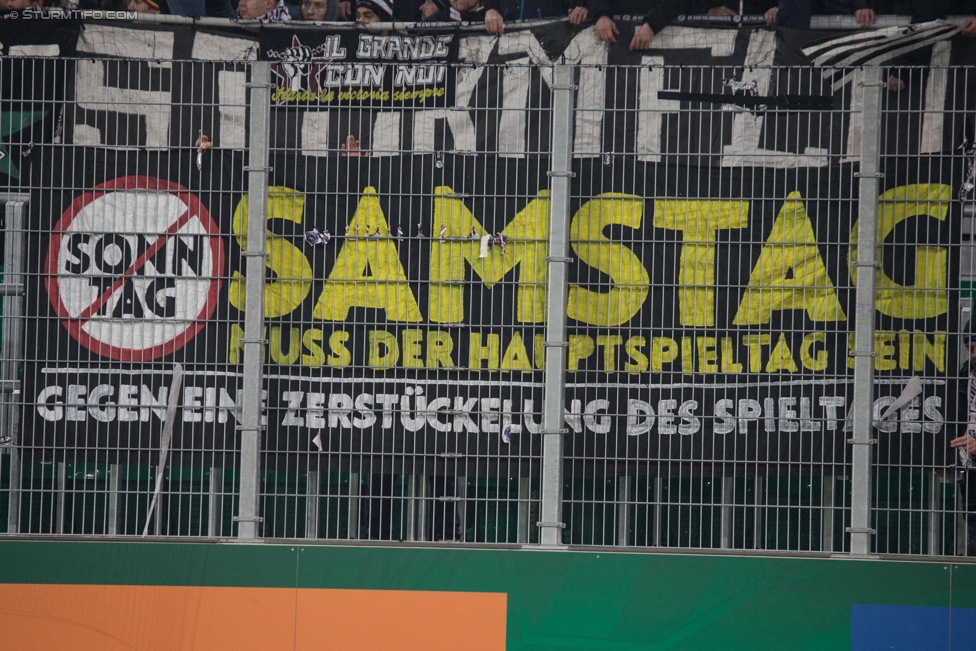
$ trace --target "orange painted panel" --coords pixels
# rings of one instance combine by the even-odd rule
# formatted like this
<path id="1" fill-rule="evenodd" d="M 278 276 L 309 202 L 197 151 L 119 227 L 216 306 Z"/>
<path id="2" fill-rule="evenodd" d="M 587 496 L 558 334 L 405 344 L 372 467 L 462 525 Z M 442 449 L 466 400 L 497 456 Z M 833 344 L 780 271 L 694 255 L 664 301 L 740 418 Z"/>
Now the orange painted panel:
<path id="1" fill-rule="evenodd" d="M 157 586 L 26 585 L 0 585 L 0 636 L 6 651 L 28 651 L 64 648 L 76 651 L 116 651 L 136 649 L 150 651 L 237 649 L 260 649 L 270 651 L 293 649 L 295 601 L 295 589 Z"/>
<path id="2" fill-rule="evenodd" d="M 507 595 L 503 593 L 471 593 L 404 591 L 153 586 L 42 585 L 0 584 L 0 637 L 4 651 L 30 651 L 69 648 L 73 651 L 118 651 L 133 649 L 149 651 L 209 651 L 220 649 L 275 651 L 290 649 L 367 651 L 383 649 L 438 651 L 463 648 L 472 651 L 504 651 L 505 645 Z"/>
<path id="3" fill-rule="evenodd" d="M 301 651 L 448 651 L 505 651 L 507 597 L 506 593 L 300 589 L 298 593 L 298 618 L 296 650 Z"/>

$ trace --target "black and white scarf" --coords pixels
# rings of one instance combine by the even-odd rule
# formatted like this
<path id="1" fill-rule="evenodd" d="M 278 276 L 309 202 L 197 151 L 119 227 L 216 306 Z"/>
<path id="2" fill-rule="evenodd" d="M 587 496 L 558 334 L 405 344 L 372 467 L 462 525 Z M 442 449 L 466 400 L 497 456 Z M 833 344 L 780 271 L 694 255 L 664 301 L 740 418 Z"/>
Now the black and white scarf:
<path id="1" fill-rule="evenodd" d="M 969 374 L 968 393 L 968 419 L 966 435 L 976 437 L 976 369 L 972 369 Z M 958 448 L 960 465 L 966 469 L 970 469 L 974 467 L 974 461 L 972 455 L 969 454 L 965 447 Z"/>
<path id="2" fill-rule="evenodd" d="M 292 20 L 291 16 L 284 4 L 284 0 L 278 0 L 276 6 L 269 12 L 263 15 L 253 19 L 247 19 L 239 18 L 238 22 L 254 22 L 267 23 L 284 22 Z"/>

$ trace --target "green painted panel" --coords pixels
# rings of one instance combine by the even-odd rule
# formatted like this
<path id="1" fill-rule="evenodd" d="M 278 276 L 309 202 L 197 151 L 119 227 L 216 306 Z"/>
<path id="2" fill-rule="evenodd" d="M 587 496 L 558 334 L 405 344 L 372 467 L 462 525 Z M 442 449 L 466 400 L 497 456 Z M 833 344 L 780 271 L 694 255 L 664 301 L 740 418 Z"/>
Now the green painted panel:
<path id="1" fill-rule="evenodd" d="M 896 562 L 646 553 L 582 552 L 291 545 L 114 543 L 0 541 L 0 582 L 236 586 L 502 592 L 508 593 L 508 649 L 534 651 L 565 649 L 621 650 L 762 649 L 817 651 L 849 649 L 851 604 L 976 607 L 976 565 L 959 563 Z"/>
<path id="2" fill-rule="evenodd" d="M 976 564 L 953 564 L 952 589 L 952 606 L 955 608 L 976 608 Z"/>
<path id="3" fill-rule="evenodd" d="M 304 587 L 496 591 L 509 593 L 509 649 L 849 649 L 851 605 L 855 603 L 949 606 L 949 567 L 943 564 L 864 561 L 645 554 L 407 549 L 328 548 L 305 546 L 299 553 L 299 586 Z"/>
<path id="4" fill-rule="evenodd" d="M 267 545 L 83 542 L 3 541 L 0 545 L 0 583 L 151 585 L 294 587 L 296 583 L 295 546 Z"/>

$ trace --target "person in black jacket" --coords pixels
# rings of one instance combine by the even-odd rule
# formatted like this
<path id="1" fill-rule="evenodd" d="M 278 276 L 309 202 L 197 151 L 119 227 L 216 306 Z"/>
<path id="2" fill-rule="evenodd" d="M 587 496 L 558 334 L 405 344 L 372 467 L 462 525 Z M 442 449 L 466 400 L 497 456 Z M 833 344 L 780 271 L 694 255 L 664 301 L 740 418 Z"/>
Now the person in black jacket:
<path id="1" fill-rule="evenodd" d="M 302 20 L 311 22 L 332 21 L 337 20 L 337 3 L 326 0 L 302 0 L 300 7 L 301 15 Z"/>
<path id="2" fill-rule="evenodd" d="M 578 4 L 577 0 L 500 0 L 498 7 L 501 15 L 506 21 L 525 20 L 559 17 L 565 17 L 574 6 Z"/>
<path id="3" fill-rule="evenodd" d="M 422 21 L 431 20 L 433 17 L 450 10 L 450 4 L 445 0 L 425 0 L 419 7 L 419 11 Z"/>
<path id="4" fill-rule="evenodd" d="M 866 29 L 875 23 L 877 14 L 875 7 L 882 13 L 889 13 L 899 15 L 911 15 L 911 23 L 921 23 L 944 18 L 951 13 L 968 15 L 960 29 L 961 34 L 971 37 L 976 36 L 976 0 L 965 0 L 957 5 L 950 0 L 896 0 L 885 3 L 885 0 L 852 0 L 857 22 Z M 887 87 L 890 92 L 900 92 L 906 85 L 903 79 L 904 71 L 895 69 L 888 78 Z M 910 66 L 927 65 L 928 61 L 919 57 L 919 53 L 909 53 L 900 59 L 901 65 Z"/>
<path id="5" fill-rule="evenodd" d="M 724 4 L 722 0 L 662 0 L 646 14 L 643 24 L 636 30 L 630 45 L 630 50 L 642 50 L 648 48 L 654 35 L 669 24 L 680 14 L 704 14 L 714 16 L 732 16 L 738 13 Z M 612 17 L 614 13 L 627 14 L 638 14 L 627 0 L 583 0 L 584 4 L 569 10 L 571 24 L 580 24 L 589 19 L 595 21 L 596 33 L 599 40 L 615 44 L 619 31 Z M 746 5 L 746 13 L 765 14 L 768 25 L 776 24 L 775 0 L 750 0 Z M 790 2 L 805 0 L 779 0 Z M 733 0 L 724 0 L 731 4 Z"/>
<path id="6" fill-rule="evenodd" d="M 497 8 L 497 0 L 449 0 L 426 0 L 419 8 L 424 21 L 441 22 L 483 22 L 488 32 L 494 34 L 501 34 L 504 30 L 504 22 L 501 14 Z"/>
<path id="7" fill-rule="evenodd" d="M 595 24 L 596 34 L 599 40 L 610 43 L 616 43 L 616 37 L 619 31 L 613 19 L 613 14 L 630 15 L 641 15 L 646 13 L 647 2 L 631 2 L 627 0 L 580 0 L 579 4 L 569 10 L 569 19 L 571 24 L 578 25 L 591 19 Z"/>
<path id="8" fill-rule="evenodd" d="M 680 14 L 706 14 L 712 16 L 730 16 L 737 15 L 736 11 L 722 4 L 722 0 L 665 0 L 647 14 L 642 25 L 635 32 L 630 45 L 630 50 L 643 50 L 649 47 L 653 36 L 669 24 Z M 775 1 L 752 0 L 746 3 L 745 14 L 765 14 L 768 24 L 773 24 L 775 17 L 770 11 L 777 5 Z"/>
<path id="9" fill-rule="evenodd" d="M 385 22 L 389 22 L 393 20 L 393 12 L 392 3 L 385 0 L 356 0 L 356 21 L 360 23 Z"/>
<path id="10" fill-rule="evenodd" d="M 810 29 L 811 19 L 814 8 L 818 9 L 816 13 L 824 15 L 847 15 L 852 14 L 850 0 L 779 0 L 779 4 L 768 11 L 765 16 L 769 25 L 777 25 L 791 29 L 804 30 Z"/>
<path id="11" fill-rule="evenodd" d="M 950 0 L 897 0 L 886 3 L 882 0 L 851 0 L 857 22 L 864 28 L 874 25 L 878 13 L 887 13 L 899 15 L 911 15 L 911 23 L 918 23 L 927 22 L 945 17 L 951 13 L 969 16 L 960 29 L 963 34 L 969 36 L 976 36 L 976 0 L 966 0 L 960 3 L 954 3 Z"/>

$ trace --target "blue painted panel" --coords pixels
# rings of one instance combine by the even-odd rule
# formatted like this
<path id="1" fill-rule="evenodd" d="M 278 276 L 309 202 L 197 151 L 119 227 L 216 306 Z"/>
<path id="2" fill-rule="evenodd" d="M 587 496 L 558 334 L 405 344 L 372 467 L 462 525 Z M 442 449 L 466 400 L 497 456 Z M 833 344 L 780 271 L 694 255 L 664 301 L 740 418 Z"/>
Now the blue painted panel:
<path id="1" fill-rule="evenodd" d="M 894 606 L 853 604 L 851 619 L 851 651 L 966 651 L 976 650 L 976 609 L 910 606 Z"/>

